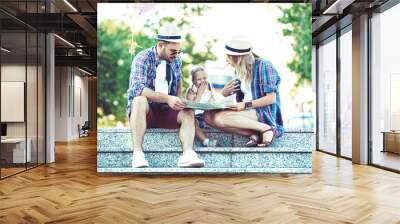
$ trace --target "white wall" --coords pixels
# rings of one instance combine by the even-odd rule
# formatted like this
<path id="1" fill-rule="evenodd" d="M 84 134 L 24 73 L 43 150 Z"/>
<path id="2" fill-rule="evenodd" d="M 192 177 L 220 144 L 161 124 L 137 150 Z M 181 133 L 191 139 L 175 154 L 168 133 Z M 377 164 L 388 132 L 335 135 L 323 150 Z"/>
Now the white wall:
<path id="1" fill-rule="evenodd" d="M 74 81 L 74 107 L 72 111 L 73 116 L 72 123 L 72 135 L 74 136 L 78 136 L 78 131 L 77 126 L 78 124 L 83 125 L 85 121 L 88 121 L 88 77 L 86 76 L 84 77 L 80 75 L 76 75 L 77 70 L 75 70 Z M 83 73 L 78 73 L 81 74 Z"/>
<path id="2" fill-rule="evenodd" d="M 70 83 L 68 73 L 68 67 L 56 67 L 55 70 L 55 141 L 64 141 L 68 140 L 68 116 L 69 118 L 68 109 L 68 102 L 69 98 L 68 93 L 68 87 Z"/>
<path id="3" fill-rule="evenodd" d="M 6 81 L 15 82 L 15 81 L 27 83 L 25 79 L 26 73 L 27 71 L 28 75 L 27 98 L 27 112 L 28 138 L 32 134 L 36 137 L 37 116 L 36 111 L 38 105 L 41 109 L 42 105 L 43 104 L 37 105 L 38 101 L 36 93 L 36 87 L 37 83 L 36 76 L 36 66 L 29 66 L 14 64 L 7 64 L 1 66 L 1 81 Z M 25 137 L 25 122 L 7 122 L 8 126 L 7 136 L 11 137 Z M 2 108 L 2 110 L 6 110 L 10 108 Z"/>
<path id="4" fill-rule="evenodd" d="M 17 64 L 13 65 L 2 65 L 1 68 L 1 80 L 4 81 L 18 81 L 25 82 L 26 69 L 25 65 L 20 65 Z M 23 122 L 9 122 L 11 123 L 7 123 L 7 136 L 10 137 L 25 137 L 25 123 Z M 1 110 L 7 110 L 7 108 L 1 108 Z"/>
<path id="5" fill-rule="evenodd" d="M 55 108 L 56 131 L 55 136 L 55 141 L 67 141 L 79 138 L 78 128 L 78 124 L 83 125 L 88 119 L 88 79 L 83 73 L 76 69 L 71 67 L 56 67 L 56 75 Z"/>
<path id="6" fill-rule="evenodd" d="M 45 96 L 44 83 L 42 70 L 41 66 L 34 66 L 22 64 L 3 64 L 1 67 L 1 80 L 7 82 L 25 82 L 26 86 L 26 106 L 21 107 L 22 113 L 26 113 L 27 116 L 26 121 L 20 122 L 7 122 L 7 137 L 12 138 L 24 138 L 25 134 L 29 140 L 32 153 L 31 153 L 34 163 L 38 157 L 40 163 L 44 163 L 45 138 L 44 140 L 45 131 L 44 128 L 45 124 L 44 115 L 44 100 Z M 12 108 L 2 107 L 2 111 L 12 110 Z M 2 95 L 2 98 L 7 96 Z M 38 152 L 39 156 L 36 156 Z"/>

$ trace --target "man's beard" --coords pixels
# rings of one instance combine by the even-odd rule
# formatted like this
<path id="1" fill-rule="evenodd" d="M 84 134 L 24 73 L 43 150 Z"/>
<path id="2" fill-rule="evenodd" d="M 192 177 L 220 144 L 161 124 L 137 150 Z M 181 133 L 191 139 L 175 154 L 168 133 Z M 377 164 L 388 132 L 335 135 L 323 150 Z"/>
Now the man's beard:
<path id="1" fill-rule="evenodd" d="M 167 60 L 168 62 L 168 56 L 166 52 L 166 48 L 164 48 L 161 52 L 161 59 L 163 60 Z"/>
<path id="2" fill-rule="evenodd" d="M 164 48 L 161 53 L 162 60 L 165 60 L 169 62 L 171 62 L 175 59 L 170 59 L 168 56 L 167 51 L 166 53 L 166 48 Z"/>

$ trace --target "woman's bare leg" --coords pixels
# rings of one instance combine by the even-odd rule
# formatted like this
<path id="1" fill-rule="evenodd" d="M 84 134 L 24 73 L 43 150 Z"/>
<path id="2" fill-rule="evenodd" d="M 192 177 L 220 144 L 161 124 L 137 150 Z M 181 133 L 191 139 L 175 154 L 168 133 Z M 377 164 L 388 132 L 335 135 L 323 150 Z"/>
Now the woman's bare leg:
<path id="1" fill-rule="evenodd" d="M 252 135 L 257 135 L 258 133 L 254 131 L 247 129 L 235 128 L 222 126 L 218 125 L 215 121 L 215 114 L 216 114 L 222 111 L 206 111 L 204 114 L 204 118 L 207 124 L 212 127 L 223 131 L 244 136 L 249 137 Z"/>
<path id="2" fill-rule="evenodd" d="M 228 128 L 237 133 L 238 132 L 242 133 L 242 135 L 246 136 L 250 136 L 256 132 L 261 132 L 271 128 L 269 125 L 259 122 L 255 109 L 252 110 L 242 111 L 228 111 L 230 110 L 219 111 L 215 113 L 212 113 L 205 117 L 211 125 L 215 125 L 215 127 L 220 129 L 224 129 Z M 263 141 L 267 141 L 271 140 L 273 136 L 273 132 L 267 132 L 263 134 Z"/>

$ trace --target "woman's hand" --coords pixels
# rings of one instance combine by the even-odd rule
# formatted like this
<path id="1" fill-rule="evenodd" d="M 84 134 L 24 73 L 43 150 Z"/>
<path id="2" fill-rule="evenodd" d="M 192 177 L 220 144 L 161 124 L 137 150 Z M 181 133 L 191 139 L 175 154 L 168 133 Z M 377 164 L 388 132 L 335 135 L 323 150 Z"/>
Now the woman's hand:
<path id="1" fill-rule="evenodd" d="M 230 110 L 237 111 L 241 111 L 245 110 L 245 103 L 243 102 L 239 102 L 241 103 L 238 103 L 229 107 Z"/>
<path id="2" fill-rule="evenodd" d="M 225 97 L 232 95 L 233 93 L 240 89 L 240 85 L 238 83 L 237 85 L 235 80 L 231 80 L 231 81 L 227 83 L 224 87 L 222 91 L 222 95 Z"/>

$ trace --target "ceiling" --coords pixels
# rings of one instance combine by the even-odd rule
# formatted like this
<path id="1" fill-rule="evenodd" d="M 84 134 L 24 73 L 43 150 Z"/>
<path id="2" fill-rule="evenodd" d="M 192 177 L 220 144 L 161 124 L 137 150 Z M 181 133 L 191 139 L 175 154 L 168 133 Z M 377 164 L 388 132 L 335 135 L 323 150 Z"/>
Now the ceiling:
<path id="1" fill-rule="evenodd" d="M 356 17 L 364 13 L 372 12 L 377 8 L 389 1 L 387 0 L 312 0 L 312 29 L 313 45 L 325 39 L 333 34 L 339 29 L 343 28 L 350 24 L 351 24 L 353 17 Z"/>
<path id="2" fill-rule="evenodd" d="M 96 51 L 97 45 L 96 36 L 97 14 L 97 3 L 107 1 L 85 0 L 48 0 L 46 5 L 46 1 L 42 0 L 37 1 L 23 0 L 0 0 L 0 21 L 2 32 L 2 45 L 11 51 L 2 60 L 14 62 L 29 60 L 37 55 L 37 51 L 44 49 L 44 45 L 40 41 L 44 40 L 44 36 L 37 37 L 40 33 L 47 32 L 53 32 L 58 35 L 55 38 L 55 44 L 56 66 L 76 66 L 88 71 L 93 74 L 96 74 Z"/>

